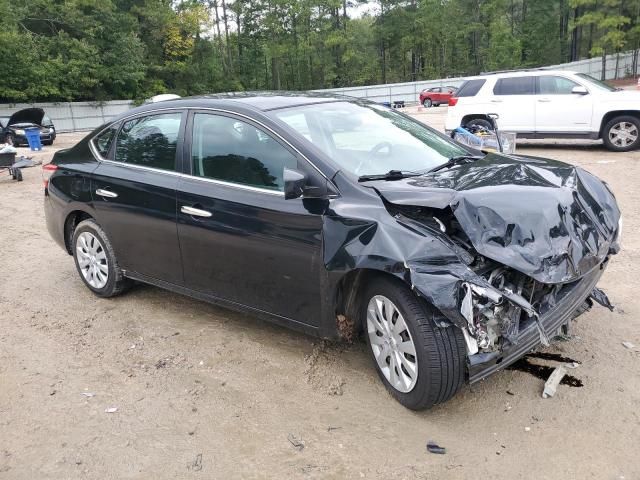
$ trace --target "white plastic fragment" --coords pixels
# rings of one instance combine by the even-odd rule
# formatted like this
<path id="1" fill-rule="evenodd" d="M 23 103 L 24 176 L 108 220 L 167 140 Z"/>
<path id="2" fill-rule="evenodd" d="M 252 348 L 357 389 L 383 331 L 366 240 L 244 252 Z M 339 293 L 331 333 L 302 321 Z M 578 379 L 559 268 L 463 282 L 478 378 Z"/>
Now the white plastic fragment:
<path id="1" fill-rule="evenodd" d="M 532 429 L 530 427 L 526 427 L 523 429 L 527 432 L 528 432 Z"/>
<path id="2" fill-rule="evenodd" d="M 94 396 L 95 394 L 91 392 L 82 392 L 81 395 L 82 395 L 89 398 Z"/>
<path id="3" fill-rule="evenodd" d="M 622 342 L 622 344 L 625 348 L 626 348 L 631 350 L 635 348 L 635 345 L 633 343 L 626 341 Z"/>
<path id="4" fill-rule="evenodd" d="M 554 369 L 554 370 L 546 381 L 542 395 L 543 398 L 547 398 L 552 397 L 555 395 L 557 388 L 560 382 L 567 372 L 565 368 L 560 366 Z"/>
<path id="5" fill-rule="evenodd" d="M 106 409 L 105 408 L 105 413 L 114 413 L 118 411 L 118 408 L 116 407 L 110 407 Z"/>

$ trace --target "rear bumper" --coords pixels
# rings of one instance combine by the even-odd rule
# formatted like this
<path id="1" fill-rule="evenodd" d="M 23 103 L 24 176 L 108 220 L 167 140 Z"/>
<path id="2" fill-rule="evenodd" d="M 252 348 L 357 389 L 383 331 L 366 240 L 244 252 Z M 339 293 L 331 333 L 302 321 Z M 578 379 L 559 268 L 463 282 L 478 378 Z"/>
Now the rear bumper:
<path id="1" fill-rule="evenodd" d="M 531 319 L 521 330 L 517 343 L 505 348 L 499 352 L 483 353 L 470 356 L 468 360 L 469 383 L 473 384 L 508 366 L 541 344 L 539 330 Z M 594 268 L 591 272 L 569 288 L 557 300 L 556 305 L 541 315 L 540 319 L 547 333 L 551 336 L 562 326 L 571 321 L 574 313 L 590 295 L 600 278 L 606 266 L 607 260 L 598 267 Z"/>

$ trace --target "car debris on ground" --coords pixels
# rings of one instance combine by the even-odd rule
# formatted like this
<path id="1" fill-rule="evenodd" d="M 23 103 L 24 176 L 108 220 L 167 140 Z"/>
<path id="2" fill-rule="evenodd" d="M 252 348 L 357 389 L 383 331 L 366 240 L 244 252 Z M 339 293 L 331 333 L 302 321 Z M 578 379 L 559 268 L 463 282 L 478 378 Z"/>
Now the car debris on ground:
<path id="1" fill-rule="evenodd" d="M 114 413 L 118 411 L 118 407 L 110 407 L 105 409 L 105 413 Z"/>
<path id="2" fill-rule="evenodd" d="M 446 452 L 446 448 L 440 446 L 436 443 L 430 440 L 427 444 L 427 449 L 430 453 L 437 454 L 445 454 Z"/>
<path id="3" fill-rule="evenodd" d="M 289 434 L 287 438 L 293 447 L 299 451 L 302 451 L 305 447 L 305 442 L 300 438 L 293 434 Z"/>
<path id="4" fill-rule="evenodd" d="M 622 344 L 625 348 L 632 350 L 635 348 L 635 345 L 632 343 L 628 341 L 623 341 Z"/>
<path id="5" fill-rule="evenodd" d="M 565 368 L 560 366 L 554 369 L 554 370 L 546 381 L 542 395 L 543 398 L 548 398 L 554 396 L 561 381 L 567 372 Z"/>

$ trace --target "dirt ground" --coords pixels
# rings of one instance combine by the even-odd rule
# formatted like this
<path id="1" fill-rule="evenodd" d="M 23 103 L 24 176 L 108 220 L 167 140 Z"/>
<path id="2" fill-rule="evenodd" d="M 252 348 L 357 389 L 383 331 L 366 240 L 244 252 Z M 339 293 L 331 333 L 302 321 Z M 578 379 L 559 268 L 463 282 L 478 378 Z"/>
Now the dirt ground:
<path id="1" fill-rule="evenodd" d="M 80 281 L 71 258 L 50 239 L 43 220 L 41 169 L 25 169 L 22 184 L 0 175 L 0 479 L 227 479 L 240 478 L 531 479 L 640 479 L 640 395 L 640 188 L 640 152 L 613 155 L 594 142 L 534 142 L 518 145 L 518 152 L 564 160 L 580 165 L 609 182 L 620 203 L 624 215 L 623 252 L 614 258 L 600 285 L 616 306 L 614 313 L 598 306 L 575 322 L 572 339 L 546 349 L 583 362 L 572 374 L 585 383 L 582 388 L 561 385 L 555 398 L 540 398 L 544 381 L 521 371 L 507 370 L 463 391 L 447 403 L 420 414 L 404 409 L 388 395 L 378 379 L 362 341 L 352 345 L 329 344 L 216 307 L 152 287 L 139 286 L 126 295 L 110 300 L 96 298 Z M 441 129 L 445 107 L 411 112 L 424 121 Z M 428 453 L 425 445 L 430 439 L 447 448 L 445 456 Z M 71 145 L 79 135 L 60 135 L 55 148 Z M 49 160 L 54 150 L 48 147 L 38 157 Z M 635 349 L 624 348 L 622 341 L 635 343 Z"/>

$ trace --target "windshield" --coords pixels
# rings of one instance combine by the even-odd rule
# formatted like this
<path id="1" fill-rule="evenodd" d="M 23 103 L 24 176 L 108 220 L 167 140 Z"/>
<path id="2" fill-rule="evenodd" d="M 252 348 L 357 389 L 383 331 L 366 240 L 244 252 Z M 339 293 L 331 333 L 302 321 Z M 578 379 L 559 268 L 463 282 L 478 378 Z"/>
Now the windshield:
<path id="1" fill-rule="evenodd" d="M 608 91 L 616 91 L 616 89 L 601 81 L 594 78 L 589 75 L 582 73 L 575 74 L 580 78 L 586 81 L 591 85 L 601 90 Z"/>
<path id="2" fill-rule="evenodd" d="M 358 176 L 383 174 L 392 170 L 415 172 L 424 172 L 447 161 L 450 157 L 468 154 L 466 150 L 422 124 L 385 107 L 374 104 L 363 104 L 348 102 L 307 105 L 278 110 L 271 112 L 277 117 L 319 148 L 344 170 Z"/>

